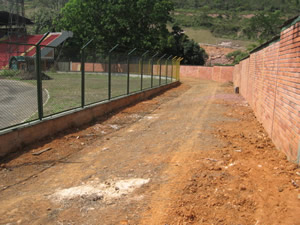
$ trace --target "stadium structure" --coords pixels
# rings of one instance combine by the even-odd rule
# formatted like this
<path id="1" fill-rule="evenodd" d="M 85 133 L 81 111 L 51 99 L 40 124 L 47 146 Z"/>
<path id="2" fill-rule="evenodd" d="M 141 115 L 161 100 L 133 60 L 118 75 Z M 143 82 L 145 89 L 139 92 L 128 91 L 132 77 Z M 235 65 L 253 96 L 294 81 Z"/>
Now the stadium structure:
<path id="1" fill-rule="evenodd" d="M 41 39 L 44 35 L 43 34 L 35 35 L 31 35 L 27 33 L 27 27 L 34 24 L 31 20 L 25 17 L 24 0 L 11 0 L 7 1 L 2 1 L 2 5 L 0 13 L 0 69 L 15 69 L 30 70 L 30 66 L 28 62 L 32 62 L 36 55 L 36 50 L 35 46 Z M 69 38 L 73 36 L 72 32 L 65 31 L 61 32 L 49 33 L 41 44 L 41 56 L 44 62 L 50 62 L 54 60 L 54 52 L 56 48 Z"/>

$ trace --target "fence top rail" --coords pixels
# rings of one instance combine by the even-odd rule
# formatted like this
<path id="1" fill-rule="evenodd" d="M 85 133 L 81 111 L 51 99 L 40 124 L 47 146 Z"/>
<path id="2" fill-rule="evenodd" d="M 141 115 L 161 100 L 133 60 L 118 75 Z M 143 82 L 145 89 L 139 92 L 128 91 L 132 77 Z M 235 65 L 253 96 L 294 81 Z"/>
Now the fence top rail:
<path id="1" fill-rule="evenodd" d="M 132 53 L 136 51 L 137 48 L 135 48 L 131 50 L 128 54 L 128 56 L 132 54 Z"/>
<path id="2" fill-rule="evenodd" d="M 81 49 L 82 50 L 84 50 L 88 45 L 89 47 L 90 43 L 92 43 L 94 39 L 89 40 Z"/>
<path id="3" fill-rule="evenodd" d="M 45 35 L 40 39 L 36 45 L 37 46 L 41 44 L 47 37 L 50 33 L 49 30 L 46 34 L 45 32 Z"/>

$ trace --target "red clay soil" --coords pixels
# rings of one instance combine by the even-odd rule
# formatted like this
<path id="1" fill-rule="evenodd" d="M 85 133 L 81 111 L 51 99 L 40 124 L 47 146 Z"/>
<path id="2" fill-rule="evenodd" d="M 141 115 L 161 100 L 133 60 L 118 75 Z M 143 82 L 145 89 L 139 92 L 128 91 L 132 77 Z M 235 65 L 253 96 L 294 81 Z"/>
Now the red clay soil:
<path id="1" fill-rule="evenodd" d="M 232 64 L 233 62 L 233 60 L 226 57 L 226 55 L 230 53 L 238 50 L 237 48 L 225 47 L 217 45 L 212 45 L 200 44 L 201 47 L 205 50 L 209 57 L 206 63 L 206 65 L 225 64 Z"/>
<path id="2" fill-rule="evenodd" d="M 42 141 L 2 160 L 0 172 L 0 224 L 175 224 L 280 224 L 295 225 L 300 224 L 300 170 L 297 165 L 287 161 L 285 156 L 275 148 L 262 127 L 256 120 L 252 111 L 242 97 L 235 95 L 231 84 L 220 84 L 216 82 L 186 79 L 182 85 L 154 98 L 119 111 L 84 127 L 67 131 L 56 136 Z M 44 150 L 48 150 L 38 155 L 32 154 Z"/>

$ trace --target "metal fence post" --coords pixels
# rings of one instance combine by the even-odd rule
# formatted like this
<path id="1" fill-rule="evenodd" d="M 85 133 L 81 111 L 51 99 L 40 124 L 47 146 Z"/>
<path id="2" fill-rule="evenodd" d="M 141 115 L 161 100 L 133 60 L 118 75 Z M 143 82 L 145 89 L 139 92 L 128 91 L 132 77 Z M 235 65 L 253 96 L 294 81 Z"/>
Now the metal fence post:
<path id="1" fill-rule="evenodd" d="M 109 66 L 108 64 L 108 100 L 112 99 L 111 98 L 111 55 L 109 52 L 109 57 L 108 62 Z"/>
<path id="2" fill-rule="evenodd" d="M 108 100 L 112 99 L 111 98 L 111 53 L 120 45 L 118 44 L 114 46 L 109 52 L 109 63 L 108 74 L 109 72 L 108 77 Z"/>
<path id="3" fill-rule="evenodd" d="M 86 43 L 81 49 L 81 107 L 84 108 L 85 104 L 85 48 L 94 40 L 92 39 Z"/>
<path id="4" fill-rule="evenodd" d="M 168 79 L 167 81 L 168 75 L 168 61 L 172 56 L 171 54 L 166 60 L 166 84 L 168 83 Z"/>
<path id="5" fill-rule="evenodd" d="M 143 89 L 143 72 L 144 64 L 143 66 L 144 62 L 144 57 L 149 51 L 148 50 L 142 54 L 141 59 L 141 92 Z"/>
<path id="6" fill-rule="evenodd" d="M 180 67 L 181 61 L 185 58 L 180 58 L 179 65 L 178 79 L 179 82 L 180 80 Z"/>
<path id="7" fill-rule="evenodd" d="M 41 55 L 40 50 L 40 46 L 37 45 L 36 48 L 36 64 L 37 88 L 37 94 L 38 112 L 38 116 L 41 121 L 43 117 L 43 103 L 42 86 L 41 72 L 40 59 Z"/>
<path id="8" fill-rule="evenodd" d="M 172 67 L 171 78 L 171 82 L 173 82 L 173 78 L 174 68 L 174 62 L 177 58 L 177 56 L 175 56 L 172 60 Z"/>
<path id="9" fill-rule="evenodd" d="M 162 70 L 161 72 L 162 68 L 162 65 L 161 60 L 167 55 L 165 54 L 160 58 L 158 59 L 160 60 L 158 60 L 160 64 L 160 68 L 159 77 L 159 86 L 161 86 L 161 77 L 162 73 L 161 75 Z"/>
<path id="10" fill-rule="evenodd" d="M 47 32 L 39 41 L 36 45 L 36 68 L 37 86 L 37 96 L 38 110 L 38 114 L 39 120 L 42 120 L 43 116 L 43 96 L 42 83 L 41 66 L 41 49 L 40 45 L 43 41 L 49 34 L 51 32 Z"/>
<path id="11" fill-rule="evenodd" d="M 176 62 L 176 81 L 178 81 L 179 77 L 179 72 L 180 66 L 179 68 L 180 63 L 180 59 L 182 58 L 178 58 Z"/>
<path id="12" fill-rule="evenodd" d="M 85 51 L 86 50 L 82 49 L 81 56 L 81 107 L 84 108 L 85 104 Z"/>
<path id="13" fill-rule="evenodd" d="M 154 57 L 155 57 L 160 53 L 157 53 L 151 57 L 151 88 L 153 88 L 153 65 L 154 63 L 153 64 L 154 60 L 153 61 Z"/>
<path id="14" fill-rule="evenodd" d="M 179 76 L 180 72 L 180 62 L 184 59 L 180 57 L 176 60 L 176 80 L 179 81 L 180 79 L 180 74 Z"/>
<path id="15" fill-rule="evenodd" d="M 129 95 L 130 91 L 130 55 L 137 49 L 135 48 L 129 52 L 127 56 L 127 95 Z"/>

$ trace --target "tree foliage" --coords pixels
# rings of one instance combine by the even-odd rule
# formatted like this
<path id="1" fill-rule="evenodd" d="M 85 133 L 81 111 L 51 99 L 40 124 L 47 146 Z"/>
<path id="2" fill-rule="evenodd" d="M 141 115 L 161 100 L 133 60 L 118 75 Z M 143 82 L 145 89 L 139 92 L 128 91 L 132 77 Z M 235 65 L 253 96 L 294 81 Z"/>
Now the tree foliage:
<path id="1" fill-rule="evenodd" d="M 48 31 L 54 31 L 55 29 L 55 25 L 53 22 L 57 17 L 59 15 L 57 12 L 47 11 L 37 11 L 33 13 L 32 19 L 34 22 L 34 33 L 36 34 L 45 33 Z"/>
<path id="2" fill-rule="evenodd" d="M 226 55 L 226 58 L 231 59 L 232 59 L 234 64 L 238 64 L 241 60 L 249 55 L 249 53 L 238 50 L 235 51 L 230 53 Z"/>
<path id="3" fill-rule="evenodd" d="M 83 0 L 70 0 L 61 11 L 62 16 L 57 23 L 59 28 L 72 31 L 74 32 L 75 41 L 79 46 L 93 38 L 94 42 L 97 47 L 107 51 L 118 43 L 121 47 L 131 48 L 135 47 L 143 49 L 161 49 L 163 44 L 162 40 L 167 38 L 168 32 L 166 25 L 171 19 L 170 12 L 173 8 L 172 2 L 168 0 L 91 0 L 87 1 Z"/>
<path id="4" fill-rule="evenodd" d="M 168 39 L 168 45 L 165 51 L 172 55 L 175 55 L 184 58 L 182 62 L 183 64 L 200 65 L 204 65 L 208 57 L 204 49 L 199 46 L 199 44 L 192 40 L 190 40 L 188 36 L 184 34 L 183 30 L 177 25 L 172 26 L 172 31 Z"/>
<path id="5" fill-rule="evenodd" d="M 249 23 L 244 32 L 245 32 L 248 37 L 248 38 L 257 39 L 263 41 L 269 40 L 270 39 L 276 35 L 278 35 L 280 31 L 280 27 L 284 21 L 285 20 L 281 19 L 281 15 L 279 11 L 277 11 L 273 13 L 266 13 L 260 12 L 250 19 Z"/>
<path id="6" fill-rule="evenodd" d="M 69 0 L 32 0 L 34 6 L 37 7 L 42 7 L 44 9 L 50 9 L 55 11 L 59 11 Z"/>
<path id="7" fill-rule="evenodd" d="M 34 22 L 34 33 L 38 34 L 40 33 L 44 33 L 48 31 L 55 31 L 56 29 L 56 25 L 54 22 L 60 14 L 60 11 L 63 6 L 69 1 L 67 0 L 32 0 L 32 5 L 35 9 L 31 17 Z"/>

